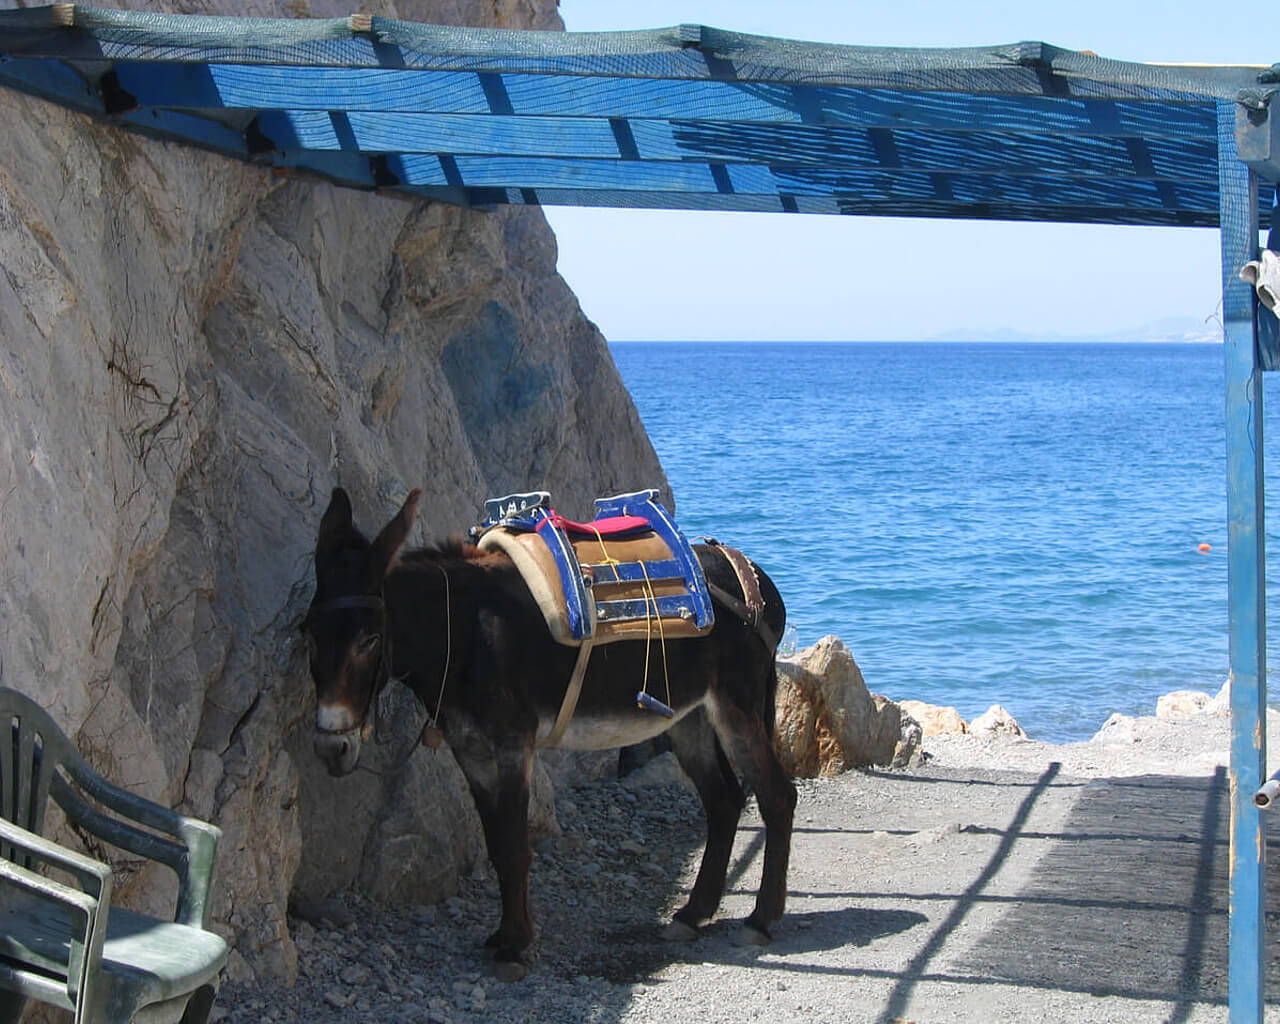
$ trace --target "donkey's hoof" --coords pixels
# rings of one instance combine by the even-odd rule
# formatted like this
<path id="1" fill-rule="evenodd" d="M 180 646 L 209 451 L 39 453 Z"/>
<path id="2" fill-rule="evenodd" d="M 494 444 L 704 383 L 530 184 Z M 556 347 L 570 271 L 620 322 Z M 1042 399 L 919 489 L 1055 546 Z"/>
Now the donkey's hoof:
<path id="1" fill-rule="evenodd" d="M 771 935 L 749 924 L 744 923 L 737 930 L 734 939 L 736 945 L 746 947 L 746 946 L 761 947 L 771 943 Z"/>
<path id="2" fill-rule="evenodd" d="M 511 983 L 519 981 L 526 976 L 528 968 L 524 963 L 518 961 L 494 960 L 492 964 L 493 974 L 496 980 L 505 983 Z"/>
<path id="3" fill-rule="evenodd" d="M 691 942 L 698 938 L 699 934 L 696 928 L 678 919 L 674 919 L 666 925 L 661 934 L 664 941 L 671 942 Z"/>

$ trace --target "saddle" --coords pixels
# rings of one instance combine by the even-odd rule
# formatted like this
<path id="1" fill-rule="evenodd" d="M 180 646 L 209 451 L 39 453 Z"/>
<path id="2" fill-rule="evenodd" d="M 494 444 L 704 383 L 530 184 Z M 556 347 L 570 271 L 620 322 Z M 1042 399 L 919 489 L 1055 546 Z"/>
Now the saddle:
<path id="1" fill-rule="evenodd" d="M 538 604 L 554 639 L 561 644 L 587 647 L 624 639 L 675 639 L 706 635 L 714 626 L 714 614 L 702 568 L 687 539 L 657 498 L 657 491 L 650 489 L 595 500 L 596 517 L 586 524 L 569 520 L 552 509 L 548 492 L 517 493 L 485 502 L 486 519 L 471 531 L 481 549 L 502 551 L 512 559 Z"/>

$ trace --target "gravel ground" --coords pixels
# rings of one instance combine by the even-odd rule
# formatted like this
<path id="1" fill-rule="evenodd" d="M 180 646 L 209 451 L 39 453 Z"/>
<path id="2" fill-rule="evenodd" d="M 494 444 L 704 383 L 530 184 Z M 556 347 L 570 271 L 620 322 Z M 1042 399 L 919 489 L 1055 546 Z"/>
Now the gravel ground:
<path id="1" fill-rule="evenodd" d="M 688 892 L 700 853 L 703 820 L 695 793 L 679 783 L 603 780 L 560 794 L 557 803 L 563 836 L 538 842 L 532 883 L 539 933 L 529 976 L 505 986 L 493 979 L 479 947 L 497 919 L 497 888 L 487 864 L 442 906 L 381 906 L 349 893 L 334 898 L 319 925 L 292 919 L 301 970 L 295 987 L 224 984 L 213 1019 L 228 1022 L 617 1022 L 621 1024 L 768 1021 L 920 1023 L 939 1021 L 1208 1022 L 1226 1020 L 1220 843 L 1199 841 L 1204 829 L 1220 832 L 1221 789 L 1210 790 L 1212 774 L 1226 759 L 1226 719 L 1200 714 L 1172 720 L 1126 719 L 1092 742 L 1059 746 L 1006 738 L 930 737 L 922 765 L 899 772 L 859 772 L 800 782 L 787 914 L 767 948 L 737 946 L 735 922 L 749 913 L 759 875 L 762 834 L 752 807 L 745 817 L 721 915 L 688 945 L 662 942 L 659 930 Z M 1159 875 L 1140 873 L 1160 860 Z"/>

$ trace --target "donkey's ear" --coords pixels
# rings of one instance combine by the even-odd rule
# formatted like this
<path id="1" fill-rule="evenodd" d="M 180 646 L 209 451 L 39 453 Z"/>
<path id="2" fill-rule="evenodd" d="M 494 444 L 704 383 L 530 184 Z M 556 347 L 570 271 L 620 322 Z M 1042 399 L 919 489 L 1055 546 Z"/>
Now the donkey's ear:
<path id="1" fill-rule="evenodd" d="M 322 518 L 319 529 L 316 548 L 317 557 L 321 557 L 334 550 L 340 540 L 349 535 L 353 528 L 352 507 L 348 496 L 344 489 L 338 487 L 333 490 L 330 503 Z"/>
<path id="2" fill-rule="evenodd" d="M 397 554 L 407 538 L 415 522 L 418 504 L 423 492 L 418 487 L 410 492 L 400 510 L 385 526 L 374 541 L 370 555 L 370 570 L 375 579 L 370 581 L 380 583 L 382 577 L 391 569 Z"/>

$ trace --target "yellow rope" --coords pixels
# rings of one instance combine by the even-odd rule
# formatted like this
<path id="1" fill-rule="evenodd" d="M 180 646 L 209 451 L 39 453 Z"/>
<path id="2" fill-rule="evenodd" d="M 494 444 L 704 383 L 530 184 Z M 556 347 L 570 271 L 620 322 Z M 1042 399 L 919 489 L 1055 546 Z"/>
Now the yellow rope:
<path id="1" fill-rule="evenodd" d="M 647 694 L 653 619 L 657 620 L 663 663 L 667 705 L 671 707 L 671 696 L 664 628 L 652 583 L 647 573 L 647 568 L 643 560 L 638 560 L 644 579 L 646 626 L 645 658 L 641 692 Z M 603 558 L 603 564 L 615 567 L 614 571 L 615 579 L 619 578 L 616 567 L 623 563 L 609 555 L 601 531 L 592 524 L 586 524 L 596 536 Z"/>
<path id="2" fill-rule="evenodd" d="M 645 592 L 653 607 L 653 615 L 658 624 L 663 663 L 667 706 L 672 707 L 664 627 L 657 601 L 651 582 L 648 576 L 646 564 L 642 560 L 638 562 L 645 580 Z M 646 625 L 647 629 L 645 691 L 647 693 L 647 671 L 649 635 L 649 603 L 646 601 Z"/>

